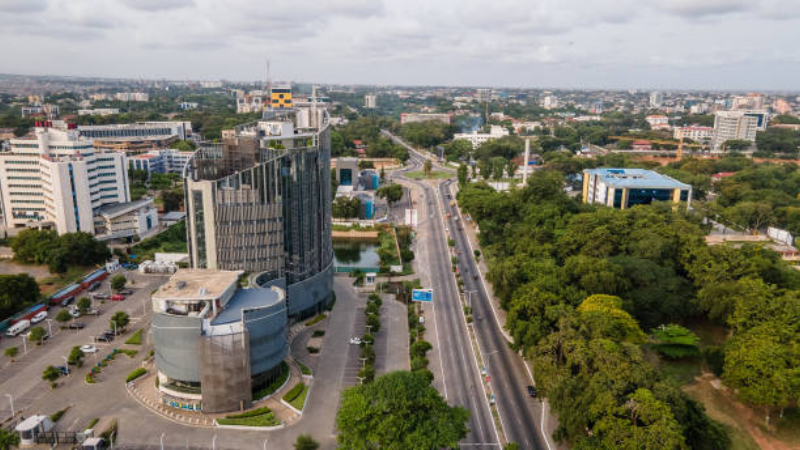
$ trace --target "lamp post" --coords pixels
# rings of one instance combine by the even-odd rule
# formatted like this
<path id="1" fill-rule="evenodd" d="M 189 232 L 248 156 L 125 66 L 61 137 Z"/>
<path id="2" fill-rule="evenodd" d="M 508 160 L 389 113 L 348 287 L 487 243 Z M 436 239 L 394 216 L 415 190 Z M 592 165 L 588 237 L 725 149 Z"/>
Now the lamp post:
<path id="1" fill-rule="evenodd" d="M 52 319 L 45 319 L 46 323 L 47 321 L 48 329 L 48 333 L 51 338 L 52 336 Z"/>
<path id="2" fill-rule="evenodd" d="M 22 339 L 24 351 L 24 354 L 28 353 L 27 352 L 27 335 L 23 335 Z"/>
<path id="3" fill-rule="evenodd" d="M 113 327 L 114 332 L 114 336 L 117 336 L 117 325 L 115 321 L 113 320 L 111 320 L 111 323 Z"/>
<path id="4" fill-rule="evenodd" d="M 212 442 L 212 450 L 215 450 L 215 445 L 217 437 L 216 433 L 213 437 Z"/>
<path id="5" fill-rule="evenodd" d="M 94 357 L 95 365 L 97 365 L 97 349 L 93 344 L 90 346 L 94 347 L 94 350 L 96 351 L 92 352 L 92 353 Z"/>
<path id="6" fill-rule="evenodd" d="M 69 376 L 70 375 L 69 366 L 68 358 L 64 356 L 62 356 L 62 358 L 65 362 L 65 367 L 67 372 L 67 376 Z"/>
<path id="7" fill-rule="evenodd" d="M 470 291 L 465 291 L 465 294 L 467 294 L 467 305 L 470 309 L 472 308 L 471 303 L 471 294 L 473 293 L 477 293 L 477 291 L 476 290 L 472 290 Z"/>
<path id="8" fill-rule="evenodd" d="M 12 418 L 15 416 L 15 412 L 14 408 L 13 397 L 11 394 L 5 394 L 9 399 L 11 408 Z"/>
<path id="9" fill-rule="evenodd" d="M 165 433 L 162 432 L 161 436 L 160 437 L 160 444 L 161 450 L 164 450 L 164 442 Z"/>
<path id="10" fill-rule="evenodd" d="M 263 450 L 267 450 L 267 447 L 268 439 L 265 439 L 263 445 Z"/>

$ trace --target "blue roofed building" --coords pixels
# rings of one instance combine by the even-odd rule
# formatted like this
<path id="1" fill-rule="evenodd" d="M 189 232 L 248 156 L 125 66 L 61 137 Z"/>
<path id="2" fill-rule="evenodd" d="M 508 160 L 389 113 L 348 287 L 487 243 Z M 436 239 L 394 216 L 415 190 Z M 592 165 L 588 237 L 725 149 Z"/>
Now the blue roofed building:
<path id="1" fill-rule="evenodd" d="M 643 169 L 615 168 L 584 169 L 583 184 L 583 202 L 590 204 L 600 204 L 619 209 L 626 209 L 636 205 L 649 204 L 655 201 L 661 201 L 685 204 L 687 208 L 691 206 L 692 186 L 657 172 Z"/>

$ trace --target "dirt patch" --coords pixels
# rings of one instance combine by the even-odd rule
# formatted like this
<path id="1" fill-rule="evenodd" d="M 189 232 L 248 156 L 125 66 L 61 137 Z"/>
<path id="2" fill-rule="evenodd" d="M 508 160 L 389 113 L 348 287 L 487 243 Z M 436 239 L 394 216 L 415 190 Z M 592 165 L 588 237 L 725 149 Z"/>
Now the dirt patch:
<path id="1" fill-rule="evenodd" d="M 773 436 L 774 430 L 767 429 L 764 420 L 764 411 L 754 410 L 736 400 L 730 390 L 720 383 L 719 379 L 712 374 L 706 372 L 694 379 L 696 380 L 682 389 L 693 398 L 701 402 L 705 407 L 708 415 L 712 418 L 727 425 L 731 431 L 731 437 L 734 442 L 734 449 L 792 450 L 798 448 L 792 443 L 788 443 Z M 777 416 L 771 420 L 778 420 Z"/>
<path id="2" fill-rule="evenodd" d="M 38 279 L 51 276 L 47 267 L 48 266 L 38 265 L 32 265 L 20 264 L 16 262 L 8 260 L 2 260 L 0 263 L 0 274 L 5 275 L 12 275 L 26 273 Z"/>

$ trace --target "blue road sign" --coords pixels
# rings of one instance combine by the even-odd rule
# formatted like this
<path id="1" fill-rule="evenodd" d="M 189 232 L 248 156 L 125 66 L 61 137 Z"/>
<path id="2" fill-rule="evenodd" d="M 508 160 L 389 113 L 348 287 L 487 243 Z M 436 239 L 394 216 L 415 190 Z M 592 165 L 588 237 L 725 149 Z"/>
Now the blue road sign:
<path id="1" fill-rule="evenodd" d="M 425 302 L 433 302 L 433 293 L 432 289 L 414 289 L 412 292 L 412 301 Z"/>

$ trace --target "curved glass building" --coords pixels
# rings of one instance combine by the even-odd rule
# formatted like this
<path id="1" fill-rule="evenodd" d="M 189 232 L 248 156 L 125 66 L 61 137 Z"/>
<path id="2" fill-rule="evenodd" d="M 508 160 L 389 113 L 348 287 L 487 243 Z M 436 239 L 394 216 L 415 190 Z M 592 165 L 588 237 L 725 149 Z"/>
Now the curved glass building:
<path id="1" fill-rule="evenodd" d="M 288 316 L 298 320 L 315 314 L 324 309 L 331 297 L 333 276 L 331 233 L 331 198 L 330 135 L 325 110 L 310 111 L 267 112 L 262 120 L 224 131 L 221 144 L 202 145 L 187 166 L 184 173 L 187 211 L 187 236 L 192 267 L 222 270 L 237 270 L 247 272 L 254 283 L 262 287 L 279 286 L 287 292 Z"/>

